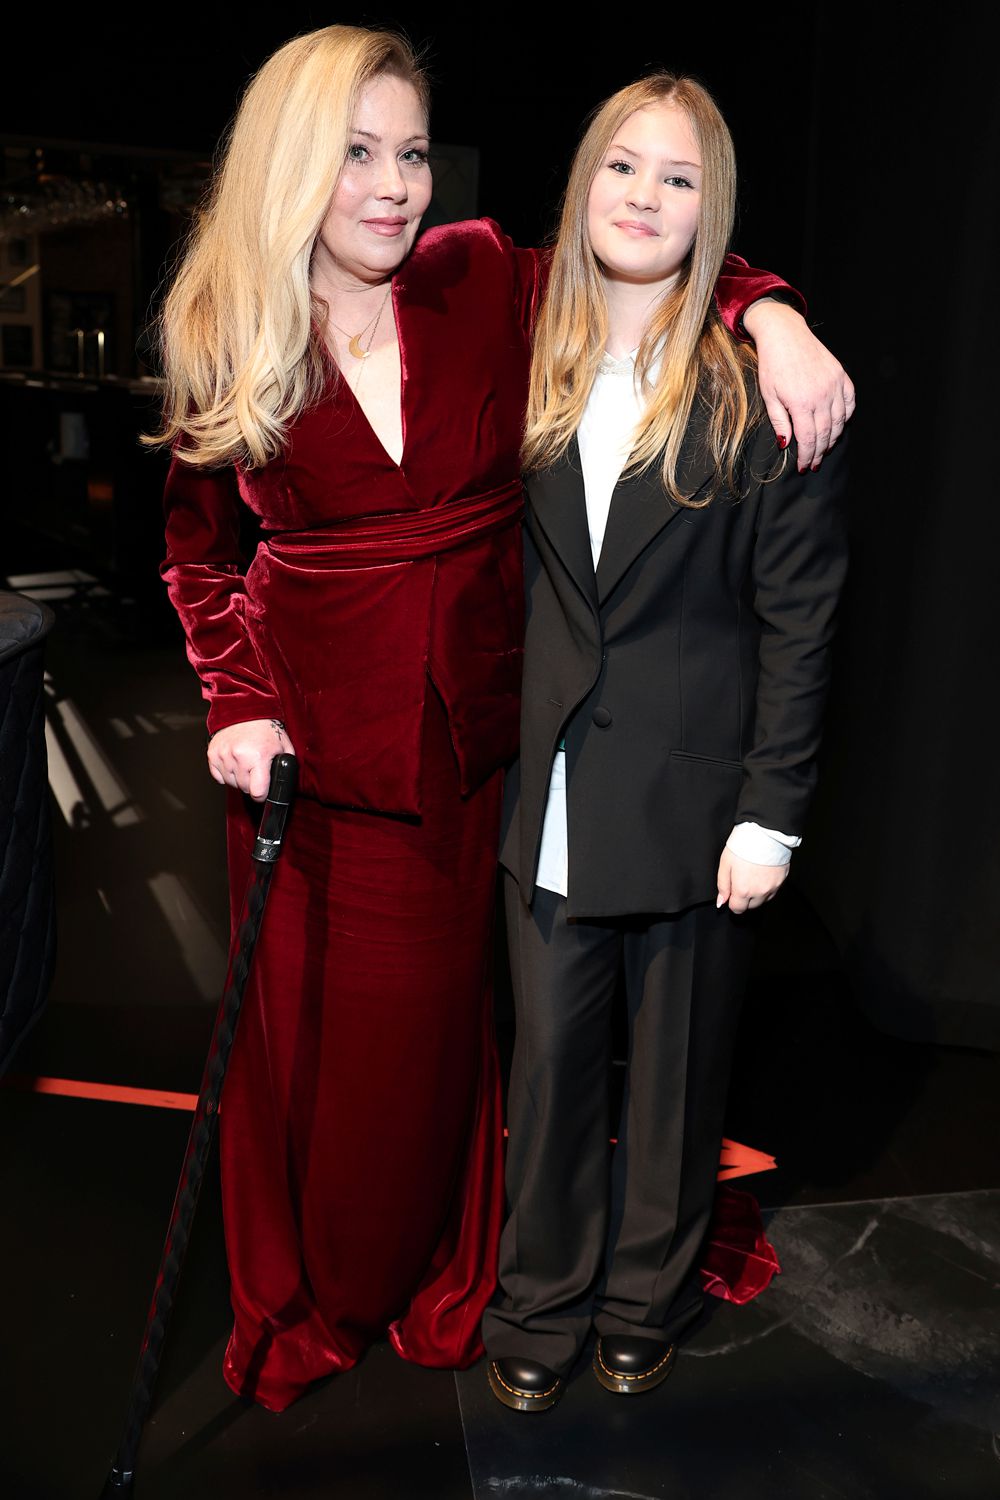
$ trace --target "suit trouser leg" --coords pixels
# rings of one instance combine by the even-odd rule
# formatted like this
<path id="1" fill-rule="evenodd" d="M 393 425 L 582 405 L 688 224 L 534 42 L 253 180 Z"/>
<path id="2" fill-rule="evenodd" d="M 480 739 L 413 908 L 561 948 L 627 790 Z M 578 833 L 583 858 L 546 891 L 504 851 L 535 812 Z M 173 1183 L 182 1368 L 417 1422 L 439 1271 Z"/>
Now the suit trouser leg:
<path id="1" fill-rule="evenodd" d="M 673 1340 L 697 1314 L 702 1303 L 699 1273 L 700 1255 L 712 1212 L 732 1057 L 753 942 L 754 917 L 734 917 L 726 908 L 702 905 L 625 933 L 624 949 L 630 1040 L 626 1089 L 612 1176 L 612 1209 L 604 1276 L 595 1297 L 595 1326 L 600 1333 L 643 1333 Z"/>
<path id="2" fill-rule="evenodd" d="M 510 876 L 505 877 L 517 1022 L 508 1116 L 507 1190 L 510 1213 L 500 1247 L 500 1299 L 486 1313 L 483 1336 L 491 1357 L 530 1356 L 564 1375 L 580 1353 L 594 1319 L 599 1330 L 675 1336 L 701 1307 L 696 1264 L 712 1208 L 733 1043 L 752 941 L 751 930 L 727 911 L 705 905 L 671 917 L 600 924 L 566 923 L 564 900 L 540 889 L 529 912 Z M 630 1055 L 613 1182 L 609 1181 L 607 1088 L 611 1008 L 619 965 L 624 957 L 629 1006 Z"/>
<path id="3" fill-rule="evenodd" d="M 610 1130 L 608 1074 L 611 1013 L 621 956 L 621 933 L 616 927 L 565 922 L 565 899 L 538 888 L 531 911 L 523 903 L 517 883 L 505 873 L 505 889 L 516 1019 L 516 1038 L 509 1093 L 506 1183 L 509 1213 L 500 1244 L 498 1298 L 486 1312 L 483 1324 L 484 1341 L 491 1358 L 519 1355 L 536 1359 L 561 1374 L 569 1371 L 591 1328 L 593 1290 L 604 1256 L 609 1212 Z"/>

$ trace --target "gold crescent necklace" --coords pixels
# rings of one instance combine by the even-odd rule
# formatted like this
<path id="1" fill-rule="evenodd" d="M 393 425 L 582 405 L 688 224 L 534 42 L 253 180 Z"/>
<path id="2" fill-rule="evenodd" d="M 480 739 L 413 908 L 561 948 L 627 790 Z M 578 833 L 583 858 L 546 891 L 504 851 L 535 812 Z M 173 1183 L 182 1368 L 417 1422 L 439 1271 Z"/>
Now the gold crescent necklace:
<path id="1" fill-rule="evenodd" d="M 385 295 L 376 313 L 358 334 L 350 334 L 341 328 L 329 317 L 330 324 L 348 341 L 348 348 L 352 356 L 359 360 L 367 359 L 371 351 L 371 347 L 383 312 L 391 290 L 391 282 L 387 287 Z M 366 347 L 362 346 L 361 340 L 371 330 Z"/>

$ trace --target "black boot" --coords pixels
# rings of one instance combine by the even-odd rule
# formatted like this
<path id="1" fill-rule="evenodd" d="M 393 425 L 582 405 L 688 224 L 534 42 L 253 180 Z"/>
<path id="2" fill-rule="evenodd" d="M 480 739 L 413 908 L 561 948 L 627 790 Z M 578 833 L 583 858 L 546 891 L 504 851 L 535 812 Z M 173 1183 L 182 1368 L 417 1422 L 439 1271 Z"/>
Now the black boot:
<path id="1" fill-rule="evenodd" d="M 520 1411 L 542 1411 L 555 1405 L 563 1393 L 564 1380 L 538 1361 L 525 1358 L 510 1357 L 490 1360 L 488 1370 L 490 1387 L 499 1401 L 509 1408 Z"/>
<path id="2" fill-rule="evenodd" d="M 615 1334 L 598 1337 L 593 1364 L 593 1369 L 597 1379 L 605 1388 L 618 1394 L 628 1395 L 639 1394 L 660 1384 L 672 1370 L 676 1357 L 676 1347 L 662 1340 L 634 1335 Z"/>

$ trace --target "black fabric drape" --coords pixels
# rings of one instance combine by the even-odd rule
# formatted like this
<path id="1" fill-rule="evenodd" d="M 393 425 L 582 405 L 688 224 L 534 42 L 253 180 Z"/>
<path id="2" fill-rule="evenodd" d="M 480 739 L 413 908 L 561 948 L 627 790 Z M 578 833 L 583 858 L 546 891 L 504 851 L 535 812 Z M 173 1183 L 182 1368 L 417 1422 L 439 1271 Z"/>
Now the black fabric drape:
<path id="1" fill-rule="evenodd" d="M 833 16 L 820 24 L 816 54 L 809 238 L 804 277 L 820 327 L 858 381 L 860 404 L 852 446 L 851 569 L 842 615 L 819 798 L 794 873 L 836 942 L 856 996 L 873 1022 L 903 1037 L 1000 1049 L 1000 970 L 996 939 L 1000 875 L 995 753 L 999 523 L 997 408 L 1000 114 L 996 105 L 995 55 L 981 32 L 985 22 L 899 38 L 862 50 Z"/>

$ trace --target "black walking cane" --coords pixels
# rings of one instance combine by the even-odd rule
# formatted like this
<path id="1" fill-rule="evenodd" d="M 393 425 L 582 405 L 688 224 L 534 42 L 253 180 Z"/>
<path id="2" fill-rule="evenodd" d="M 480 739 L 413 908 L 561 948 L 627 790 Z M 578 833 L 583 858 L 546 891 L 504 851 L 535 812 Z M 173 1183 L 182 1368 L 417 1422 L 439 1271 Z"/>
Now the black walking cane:
<path id="1" fill-rule="evenodd" d="M 280 754 L 272 759 L 270 784 L 252 854 L 253 863 L 234 941 L 225 990 L 218 1009 L 145 1328 L 132 1388 L 124 1435 L 100 1499 L 132 1496 L 136 1455 L 152 1397 L 168 1321 L 182 1267 L 212 1141 L 224 1079 L 267 896 L 273 866 L 280 854 L 284 828 L 296 781 L 298 763 L 292 754 Z"/>

